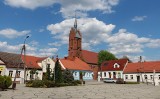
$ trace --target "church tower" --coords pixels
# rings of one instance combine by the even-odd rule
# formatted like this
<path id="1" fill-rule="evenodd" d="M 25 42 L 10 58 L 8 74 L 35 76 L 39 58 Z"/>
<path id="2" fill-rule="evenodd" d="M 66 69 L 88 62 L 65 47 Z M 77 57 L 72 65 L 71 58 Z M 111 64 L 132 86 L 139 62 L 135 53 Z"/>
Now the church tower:
<path id="1" fill-rule="evenodd" d="M 69 43 L 68 54 L 68 58 L 72 59 L 72 60 L 76 57 L 81 58 L 82 55 L 81 54 L 82 46 L 81 48 L 82 36 L 80 32 L 77 28 L 77 20 L 75 16 L 75 18 L 74 27 L 71 28 L 69 36 Z"/>

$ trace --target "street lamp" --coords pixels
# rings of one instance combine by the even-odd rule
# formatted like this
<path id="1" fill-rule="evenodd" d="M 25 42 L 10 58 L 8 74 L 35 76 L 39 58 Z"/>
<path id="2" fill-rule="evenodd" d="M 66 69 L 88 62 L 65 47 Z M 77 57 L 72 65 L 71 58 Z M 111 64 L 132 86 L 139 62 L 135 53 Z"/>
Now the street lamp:
<path id="1" fill-rule="evenodd" d="M 25 65 L 26 61 L 26 48 L 25 43 L 27 39 L 28 37 L 29 39 L 29 36 L 25 36 L 27 37 L 25 38 L 23 47 L 24 53 L 24 83 L 25 85 L 26 77 L 26 63 Z"/>
<path id="2" fill-rule="evenodd" d="M 18 74 L 18 70 L 21 64 L 22 64 L 20 60 L 20 63 L 18 63 L 18 66 L 17 66 L 15 75 L 14 80 L 12 86 L 13 91 L 16 87 L 16 75 Z M 22 55 L 24 50 L 24 59 L 25 57 L 25 49 L 26 51 L 25 45 L 26 39 L 30 37 L 29 36 L 25 36 L 27 37 L 25 38 L 23 46 L 21 50 L 21 55 L 20 53 L 19 59 L 23 60 L 22 59 Z M 25 74 L 26 76 L 25 71 L 25 58 L 24 61 L 24 83 L 25 81 Z"/>

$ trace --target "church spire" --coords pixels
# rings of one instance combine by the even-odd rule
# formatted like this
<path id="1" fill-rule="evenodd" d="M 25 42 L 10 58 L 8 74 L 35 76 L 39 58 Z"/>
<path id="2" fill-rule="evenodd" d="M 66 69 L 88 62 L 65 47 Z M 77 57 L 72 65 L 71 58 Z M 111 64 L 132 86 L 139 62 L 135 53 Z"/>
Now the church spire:
<path id="1" fill-rule="evenodd" d="M 74 27 L 77 31 L 77 21 L 76 14 L 75 12 L 75 18 Z"/>

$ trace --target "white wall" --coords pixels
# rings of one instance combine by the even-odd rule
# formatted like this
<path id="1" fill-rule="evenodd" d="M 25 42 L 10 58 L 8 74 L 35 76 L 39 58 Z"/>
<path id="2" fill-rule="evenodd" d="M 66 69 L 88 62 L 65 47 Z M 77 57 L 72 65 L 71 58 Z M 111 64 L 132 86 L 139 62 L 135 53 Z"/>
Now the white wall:
<path id="1" fill-rule="evenodd" d="M 71 72 L 73 72 L 74 81 L 75 80 L 80 80 L 80 72 L 83 72 L 84 76 L 83 74 L 83 80 L 92 80 L 93 78 L 92 74 L 93 76 L 93 72 L 91 71 L 80 71 L 76 70 Z"/>
<path id="2" fill-rule="evenodd" d="M 42 80 L 43 73 L 42 70 L 36 70 L 37 74 L 33 74 L 33 79 L 30 78 L 31 75 L 30 72 L 32 69 L 30 69 L 26 71 L 26 80 L 30 80 L 37 79 Z"/>
<path id="3" fill-rule="evenodd" d="M 105 78 L 109 78 L 109 72 L 111 73 L 111 78 L 113 78 L 113 72 L 116 72 L 116 78 L 123 78 L 123 71 L 106 71 L 102 71 L 102 78 L 104 79 Z M 100 72 L 97 73 L 100 75 Z M 106 72 L 106 76 L 105 74 Z M 120 72 L 120 76 L 119 74 Z"/>
<path id="4" fill-rule="evenodd" d="M 0 75 L 5 75 L 6 67 L 5 65 L 0 65 L 0 69 L 1 73 Z"/>
<path id="5" fill-rule="evenodd" d="M 12 81 L 14 81 L 15 76 L 16 72 L 16 68 L 6 68 L 5 71 L 5 75 L 8 76 L 9 76 L 9 71 L 13 71 L 12 76 Z M 22 69 L 18 69 L 19 72 L 20 70 L 20 77 L 16 78 L 16 82 L 17 81 L 21 83 L 25 82 L 24 81 L 24 70 Z"/>
<path id="6" fill-rule="evenodd" d="M 137 82 L 137 76 L 140 76 L 140 82 L 142 82 L 142 77 L 143 79 L 143 81 L 146 82 L 146 81 L 152 83 L 153 83 L 153 77 L 154 77 L 158 78 L 158 82 L 160 82 L 160 73 L 155 73 L 155 77 L 153 73 L 141 73 L 143 74 L 139 73 L 141 74 L 136 73 L 132 73 L 132 74 L 124 74 L 124 80 L 127 81 L 133 82 Z M 145 75 L 147 75 L 147 79 L 144 78 Z M 131 75 L 133 75 L 133 79 L 131 79 Z M 128 79 L 126 79 L 126 75 L 128 76 Z M 151 76 L 152 74 L 152 78 L 151 80 Z"/>
<path id="7" fill-rule="evenodd" d="M 55 67 L 55 62 L 49 57 L 43 60 L 43 61 L 38 63 L 38 64 L 42 69 L 43 72 L 46 73 L 46 68 L 47 64 L 50 64 L 51 71 L 53 72 Z"/>

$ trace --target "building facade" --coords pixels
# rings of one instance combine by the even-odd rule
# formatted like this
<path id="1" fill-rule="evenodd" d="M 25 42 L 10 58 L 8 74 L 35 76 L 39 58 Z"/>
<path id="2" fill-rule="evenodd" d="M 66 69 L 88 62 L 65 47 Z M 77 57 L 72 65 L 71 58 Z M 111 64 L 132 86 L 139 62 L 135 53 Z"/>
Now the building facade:
<path id="1" fill-rule="evenodd" d="M 153 83 L 157 82 L 160 83 L 160 61 L 151 61 L 149 62 L 141 62 L 133 63 L 129 63 L 124 70 L 124 79 L 125 81 L 136 82 L 142 82 Z"/>
<path id="2" fill-rule="evenodd" d="M 124 78 L 123 75 L 123 71 L 126 66 L 127 66 L 128 62 L 128 60 L 126 59 L 118 59 L 120 60 L 116 60 L 104 61 L 101 65 L 101 70 L 98 72 L 99 76 L 98 75 L 99 81 L 102 77 L 102 79 L 107 78 L 111 78 L 115 79 L 120 78 Z M 101 72 L 101 76 L 100 74 Z"/>
<path id="3" fill-rule="evenodd" d="M 61 59 L 59 59 L 60 64 L 63 70 L 67 69 L 71 71 L 73 75 L 75 81 L 76 80 L 80 80 L 80 74 L 82 71 L 83 76 L 83 80 L 92 80 L 93 78 L 93 73 L 91 69 L 88 64 L 83 61 L 77 57 L 74 58 L 74 60 L 71 60 L 66 57 L 67 58 Z"/>
<path id="4" fill-rule="evenodd" d="M 3 75 L 9 76 L 13 79 L 11 80 L 14 81 L 14 78 L 17 83 L 24 83 L 24 80 L 32 80 L 37 79 L 42 80 L 43 74 L 44 76 L 46 72 L 46 68 L 50 68 L 51 72 L 54 72 L 55 62 L 49 57 L 40 57 L 25 55 L 25 56 L 17 54 L 4 52 L 0 52 L 0 74 Z"/>

